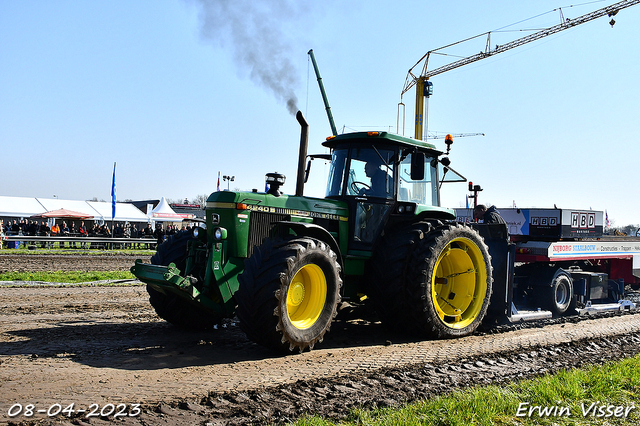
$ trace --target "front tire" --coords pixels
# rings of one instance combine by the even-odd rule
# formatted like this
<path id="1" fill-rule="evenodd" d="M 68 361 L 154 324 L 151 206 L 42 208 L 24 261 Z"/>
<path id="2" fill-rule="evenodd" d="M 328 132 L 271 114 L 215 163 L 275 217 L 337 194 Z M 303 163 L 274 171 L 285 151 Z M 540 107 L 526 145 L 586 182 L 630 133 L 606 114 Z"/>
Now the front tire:
<path id="1" fill-rule="evenodd" d="M 147 290 L 150 302 L 159 316 L 168 322 L 180 328 L 203 330 L 211 329 L 222 320 L 222 317 L 215 316 L 176 294 L 168 292 L 164 293 L 147 284 Z M 187 244 L 192 237 L 190 231 L 181 231 L 176 234 L 170 236 L 158 247 L 156 252 L 151 258 L 151 263 L 155 265 L 167 266 L 173 262 L 182 273 L 186 272 Z"/>
<path id="2" fill-rule="evenodd" d="M 339 292 L 342 282 L 336 254 L 322 241 L 312 238 L 303 237 L 291 239 L 267 239 L 245 263 L 244 273 L 239 277 L 239 289 L 234 295 L 237 305 L 236 313 L 240 322 L 240 326 L 251 340 L 261 345 L 280 352 L 311 349 L 323 339 L 337 313 L 337 306 L 340 300 Z"/>

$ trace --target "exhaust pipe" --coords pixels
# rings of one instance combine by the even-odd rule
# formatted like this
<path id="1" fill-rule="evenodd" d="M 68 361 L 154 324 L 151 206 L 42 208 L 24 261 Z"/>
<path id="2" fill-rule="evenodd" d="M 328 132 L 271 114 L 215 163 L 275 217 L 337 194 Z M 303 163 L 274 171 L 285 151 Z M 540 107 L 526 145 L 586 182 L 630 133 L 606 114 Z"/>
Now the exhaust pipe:
<path id="1" fill-rule="evenodd" d="M 298 167 L 297 174 L 296 189 L 295 196 L 303 196 L 304 186 L 305 165 L 305 161 L 307 156 L 308 144 L 308 124 L 303 115 L 301 111 L 298 111 L 296 115 L 297 120 L 301 126 L 301 130 L 300 145 Z"/>

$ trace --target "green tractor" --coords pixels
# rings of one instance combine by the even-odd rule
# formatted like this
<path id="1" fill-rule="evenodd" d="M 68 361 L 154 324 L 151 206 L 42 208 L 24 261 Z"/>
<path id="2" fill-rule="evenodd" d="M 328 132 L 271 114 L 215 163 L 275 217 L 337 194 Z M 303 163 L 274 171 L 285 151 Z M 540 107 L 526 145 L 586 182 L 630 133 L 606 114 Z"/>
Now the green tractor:
<path id="1" fill-rule="evenodd" d="M 384 132 L 361 132 L 331 136 L 323 144 L 332 154 L 308 156 L 331 161 L 325 198 L 304 197 L 303 190 L 312 160 L 306 166 L 308 125 L 298 112 L 302 133 L 295 195 L 284 195 L 279 189 L 286 177 L 275 173 L 266 174 L 269 189 L 266 193 L 221 191 L 212 193 L 206 203 L 206 226 L 172 235 L 160 246 L 148 265 L 137 260 L 131 272 L 147 285 L 151 303 L 160 317 L 180 327 L 206 329 L 236 314 L 243 331 L 256 343 L 278 351 L 302 351 L 313 348 L 328 332 L 342 300 L 373 304 L 383 322 L 393 328 L 425 338 L 442 338 L 464 336 L 474 332 L 487 313 L 492 291 L 492 266 L 488 248 L 480 234 L 470 227 L 455 222 L 455 211 L 440 206 L 440 188 L 444 181 L 465 181 L 449 165 L 449 159 L 432 144 Z"/>

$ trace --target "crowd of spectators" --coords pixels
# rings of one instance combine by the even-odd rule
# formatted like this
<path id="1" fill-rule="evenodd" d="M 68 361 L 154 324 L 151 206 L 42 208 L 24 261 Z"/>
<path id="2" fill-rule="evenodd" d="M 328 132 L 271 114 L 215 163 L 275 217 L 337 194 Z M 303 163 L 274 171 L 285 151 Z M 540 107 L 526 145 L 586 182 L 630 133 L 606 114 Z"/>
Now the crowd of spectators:
<path id="1" fill-rule="evenodd" d="M 168 225 L 165 231 L 162 224 L 157 223 L 155 229 L 149 224 L 139 227 L 133 223 L 116 223 L 111 230 L 108 223 L 99 224 L 95 223 L 88 228 L 83 220 L 77 225 L 71 220 L 68 224 L 66 221 L 56 222 L 50 227 L 47 221 L 27 220 L 8 220 L 6 223 L 0 219 L 0 250 L 5 243 L 5 237 L 14 235 L 27 236 L 57 236 L 80 237 L 106 237 L 139 239 L 144 238 L 155 239 L 157 244 L 161 244 L 167 237 L 187 228 L 183 225 L 180 229 L 177 225 Z M 117 244 L 117 248 L 123 246 L 127 248 L 135 246 L 128 244 Z M 50 246 L 51 242 L 41 242 L 41 247 Z M 76 242 L 70 242 L 69 247 L 76 248 Z M 65 242 L 59 242 L 60 247 L 64 247 Z M 85 248 L 87 243 L 80 243 L 81 247 Z M 135 247 L 141 247 L 140 243 L 136 243 Z M 91 248 L 95 247 L 93 242 Z"/>

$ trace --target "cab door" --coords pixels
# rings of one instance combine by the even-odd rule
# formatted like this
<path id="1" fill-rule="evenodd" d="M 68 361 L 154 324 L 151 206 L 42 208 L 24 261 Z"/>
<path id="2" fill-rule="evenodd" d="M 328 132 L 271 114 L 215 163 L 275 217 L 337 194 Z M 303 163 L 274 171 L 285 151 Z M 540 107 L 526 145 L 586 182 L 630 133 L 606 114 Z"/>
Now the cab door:
<path id="1" fill-rule="evenodd" d="M 396 184 L 395 167 L 396 150 L 392 148 L 377 148 L 370 145 L 352 146 L 349 165 L 345 180 L 344 193 L 350 208 L 350 250 L 371 250 L 375 242 L 382 231 L 390 213 L 395 205 Z"/>

